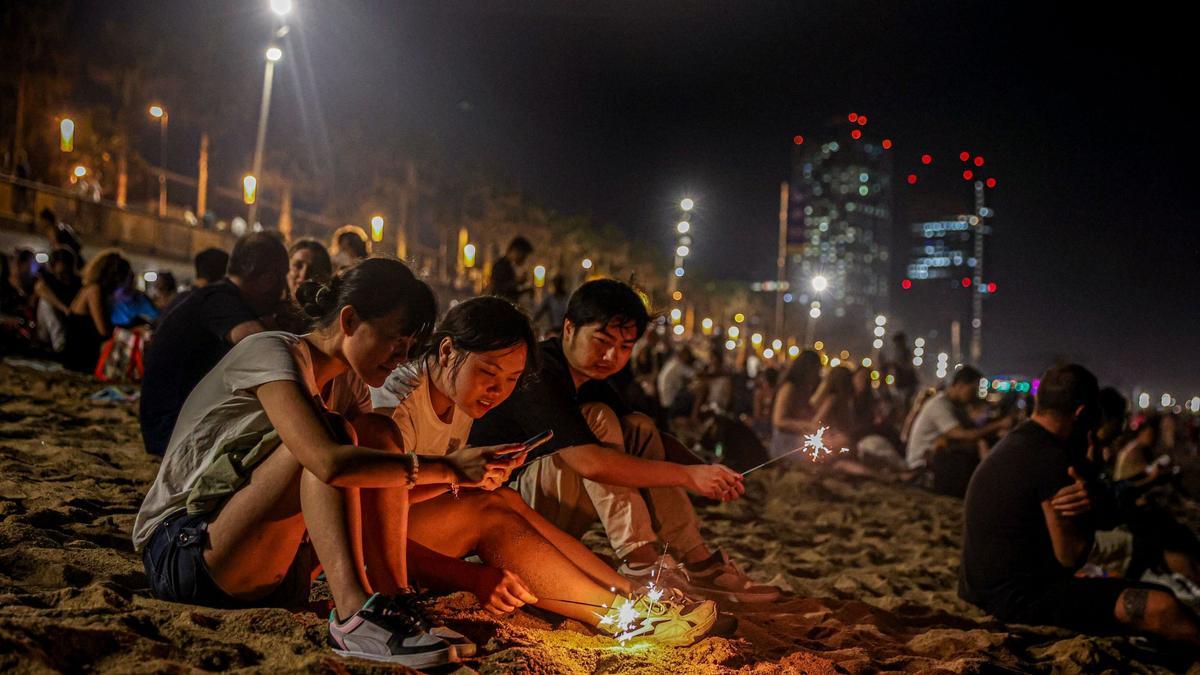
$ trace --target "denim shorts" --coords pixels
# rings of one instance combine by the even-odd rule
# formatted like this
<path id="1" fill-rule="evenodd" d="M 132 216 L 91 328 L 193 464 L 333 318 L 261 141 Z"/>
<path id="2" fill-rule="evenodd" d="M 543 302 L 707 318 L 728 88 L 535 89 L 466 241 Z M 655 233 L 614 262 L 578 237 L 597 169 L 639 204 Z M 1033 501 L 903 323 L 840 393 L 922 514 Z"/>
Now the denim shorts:
<path id="1" fill-rule="evenodd" d="M 300 607 L 307 603 L 315 560 L 311 545 L 306 542 L 301 544 L 296 558 L 279 586 L 266 597 L 255 601 L 243 601 L 229 595 L 215 583 L 204 561 L 204 550 L 208 547 L 207 514 L 188 514 L 186 509 L 180 509 L 168 517 L 158 525 L 143 551 L 144 568 L 154 595 L 162 600 L 219 608 L 268 607 Z"/>

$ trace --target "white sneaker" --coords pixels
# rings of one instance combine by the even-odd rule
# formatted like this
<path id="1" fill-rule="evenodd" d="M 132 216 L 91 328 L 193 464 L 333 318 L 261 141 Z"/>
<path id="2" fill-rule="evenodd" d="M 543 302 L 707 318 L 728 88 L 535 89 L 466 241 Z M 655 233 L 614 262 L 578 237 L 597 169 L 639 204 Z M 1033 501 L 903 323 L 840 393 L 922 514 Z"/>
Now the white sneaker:
<path id="1" fill-rule="evenodd" d="M 452 661 L 452 649 L 446 641 L 425 630 L 423 617 L 415 616 L 404 607 L 390 602 L 378 593 L 369 598 L 363 607 L 345 621 L 339 623 L 335 612 L 331 612 L 329 623 L 330 636 L 335 645 L 334 652 L 342 656 L 360 658 L 376 661 L 400 664 L 410 668 L 421 669 L 445 664 Z"/>

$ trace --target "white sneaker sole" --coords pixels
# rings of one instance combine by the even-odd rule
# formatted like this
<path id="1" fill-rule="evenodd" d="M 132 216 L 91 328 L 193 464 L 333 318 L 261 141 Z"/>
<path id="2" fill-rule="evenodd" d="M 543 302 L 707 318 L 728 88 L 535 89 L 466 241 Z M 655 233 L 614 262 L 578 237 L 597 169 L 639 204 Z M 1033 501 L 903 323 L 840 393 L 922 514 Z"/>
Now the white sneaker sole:
<path id="1" fill-rule="evenodd" d="M 415 669 L 422 669 L 446 664 L 452 662 L 454 655 L 451 648 L 445 648 L 434 651 L 422 652 L 409 654 L 387 655 L 370 654 L 348 650 L 332 649 L 335 653 L 342 657 L 363 659 L 373 661 L 399 664 Z"/>

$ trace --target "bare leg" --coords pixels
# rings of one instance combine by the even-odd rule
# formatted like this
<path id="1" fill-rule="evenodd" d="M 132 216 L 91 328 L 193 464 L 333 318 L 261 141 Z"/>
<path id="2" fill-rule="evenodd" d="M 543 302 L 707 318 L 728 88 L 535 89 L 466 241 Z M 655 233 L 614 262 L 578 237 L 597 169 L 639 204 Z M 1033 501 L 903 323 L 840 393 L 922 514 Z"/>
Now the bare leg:
<path id="1" fill-rule="evenodd" d="M 1130 588 L 1121 593 L 1113 613 L 1120 622 L 1138 630 L 1158 635 L 1169 640 L 1186 643 L 1194 647 L 1200 647 L 1200 625 L 1195 614 L 1176 599 L 1171 593 L 1143 588 Z"/>
<path id="2" fill-rule="evenodd" d="M 596 626 L 601 609 L 553 600 L 564 599 L 596 605 L 613 604 L 614 593 L 599 585 L 538 532 L 527 520 L 508 506 L 504 497 L 481 491 L 470 491 L 456 499 L 449 495 L 412 505 L 408 532 L 413 541 L 447 557 L 458 558 L 475 552 L 490 566 L 509 570 L 517 574 L 539 599 L 537 607 Z M 451 577 L 447 568 L 440 568 L 421 557 L 414 556 L 410 562 L 416 577 L 439 586 L 461 590 L 469 587 L 469 579 Z"/>
<path id="3" fill-rule="evenodd" d="M 632 590 L 632 584 L 605 563 L 580 541 L 559 529 L 527 505 L 516 491 L 506 488 L 500 488 L 493 493 L 499 496 L 516 513 L 524 518 L 545 539 L 562 553 L 565 557 L 590 576 L 600 585 L 606 587 L 615 587 L 618 591 L 626 593 Z"/>
<path id="4" fill-rule="evenodd" d="M 246 486 L 232 495 L 208 526 L 210 548 L 204 552 L 205 563 L 216 584 L 227 593 L 242 600 L 253 601 L 268 595 L 283 579 L 295 558 L 305 530 L 305 523 L 301 513 L 299 489 L 302 467 L 287 448 L 281 445 L 252 471 L 250 480 Z"/>

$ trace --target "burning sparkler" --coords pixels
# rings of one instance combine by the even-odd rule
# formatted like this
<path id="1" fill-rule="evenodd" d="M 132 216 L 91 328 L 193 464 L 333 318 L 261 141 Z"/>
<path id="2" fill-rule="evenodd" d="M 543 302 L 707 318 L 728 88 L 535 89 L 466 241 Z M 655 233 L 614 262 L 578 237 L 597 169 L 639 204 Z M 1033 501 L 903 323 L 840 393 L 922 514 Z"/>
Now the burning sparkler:
<path id="1" fill-rule="evenodd" d="M 824 434 L 830 427 L 822 425 L 814 434 L 806 434 L 804 443 L 799 447 L 743 472 L 743 476 L 762 468 L 793 454 L 802 452 L 808 454 L 814 463 L 822 457 L 834 454 L 833 450 L 825 445 Z M 848 453 L 850 449 L 842 447 L 839 453 Z"/>

